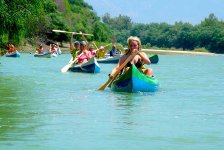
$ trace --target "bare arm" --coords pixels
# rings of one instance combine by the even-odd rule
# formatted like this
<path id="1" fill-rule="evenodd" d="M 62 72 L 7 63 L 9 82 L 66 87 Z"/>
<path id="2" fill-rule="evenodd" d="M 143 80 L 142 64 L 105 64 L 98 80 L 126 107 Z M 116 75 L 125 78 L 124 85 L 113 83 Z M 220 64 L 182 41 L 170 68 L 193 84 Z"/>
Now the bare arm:
<path id="1" fill-rule="evenodd" d="M 148 57 L 144 52 L 138 52 L 138 54 L 141 58 L 144 63 L 148 65 L 152 64 L 151 63 L 151 62 Z"/>
<path id="2" fill-rule="evenodd" d="M 83 39 L 87 44 L 88 46 L 89 43 L 85 37 L 84 34 L 82 34 L 81 30 L 80 32 Z"/>
<path id="3" fill-rule="evenodd" d="M 74 49 L 73 40 L 73 35 L 76 33 L 72 33 L 70 43 L 70 50 L 72 51 Z"/>
<path id="4" fill-rule="evenodd" d="M 109 77 L 113 79 L 115 77 L 113 75 L 123 63 L 126 59 L 127 58 L 122 56 L 119 60 L 119 61 L 115 67 L 110 74 L 110 76 Z"/>

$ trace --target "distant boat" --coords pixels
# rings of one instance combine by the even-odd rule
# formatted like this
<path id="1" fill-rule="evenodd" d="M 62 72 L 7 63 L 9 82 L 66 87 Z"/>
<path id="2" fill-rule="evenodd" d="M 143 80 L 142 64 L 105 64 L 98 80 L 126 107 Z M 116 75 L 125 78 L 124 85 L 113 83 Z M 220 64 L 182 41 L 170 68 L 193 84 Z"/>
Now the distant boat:
<path id="1" fill-rule="evenodd" d="M 51 53 L 47 50 L 46 50 L 42 53 L 36 53 L 35 52 L 34 57 L 47 58 L 51 58 Z"/>
<path id="2" fill-rule="evenodd" d="M 20 57 L 20 53 L 18 51 L 14 51 L 16 52 L 6 53 L 6 57 Z"/>
<path id="3" fill-rule="evenodd" d="M 118 63 L 119 60 L 122 55 L 122 54 L 117 56 L 120 56 L 118 57 L 114 56 L 114 57 L 113 59 L 110 55 L 109 57 L 109 54 L 105 54 L 105 56 L 108 56 L 106 58 L 98 59 L 97 61 L 100 63 Z M 152 64 L 157 64 L 159 60 L 159 58 L 157 54 L 154 55 L 149 57 L 150 60 Z"/>
<path id="4" fill-rule="evenodd" d="M 103 58 L 97 59 L 97 62 L 100 63 L 118 63 L 119 59 L 120 59 L 121 55 L 117 55 L 117 56 L 112 57 L 114 56 L 110 56 Z"/>

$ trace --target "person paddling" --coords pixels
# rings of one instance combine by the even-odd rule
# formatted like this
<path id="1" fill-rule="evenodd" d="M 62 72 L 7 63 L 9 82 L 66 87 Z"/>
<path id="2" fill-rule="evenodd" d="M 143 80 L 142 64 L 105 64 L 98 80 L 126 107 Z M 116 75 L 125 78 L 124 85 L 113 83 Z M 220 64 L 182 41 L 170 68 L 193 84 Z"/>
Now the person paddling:
<path id="1" fill-rule="evenodd" d="M 114 45 L 113 44 L 112 48 L 109 53 L 110 53 L 110 56 L 114 56 L 112 57 L 116 56 L 116 46 Z"/>
<path id="2" fill-rule="evenodd" d="M 41 54 L 42 54 L 44 50 L 42 45 L 41 43 L 37 49 L 36 47 L 36 53 Z"/>
<path id="3" fill-rule="evenodd" d="M 134 56 L 130 62 L 128 62 L 124 69 L 124 71 L 127 71 L 131 65 L 131 64 L 135 64 L 136 67 L 143 73 L 149 76 L 152 76 L 153 72 L 154 71 L 150 68 L 144 68 L 143 70 L 143 65 L 146 64 L 151 64 L 151 63 L 148 57 L 145 53 L 141 51 L 142 47 L 141 46 L 141 42 L 139 38 L 131 36 L 132 37 L 129 37 L 127 41 L 128 47 L 128 49 L 126 53 L 122 56 L 121 57 L 118 63 L 109 75 L 110 78 L 116 78 L 113 75 L 117 70 L 124 62 L 130 55 L 136 51 L 137 51 L 137 55 Z"/>
<path id="4" fill-rule="evenodd" d="M 75 41 L 73 45 L 73 35 L 75 35 L 75 32 L 73 32 L 71 36 L 70 47 L 70 52 L 72 56 L 72 60 L 74 60 L 76 58 L 76 54 L 80 49 L 80 42 L 79 41 Z"/>
<path id="5" fill-rule="evenodd" d="M 91 57 L 92 59 L 92 55 L 90 51 L 88 50 L 86 41 L 82 41 L 81 43 L 80 41 L 80 49 L 76 54 L 77 59 L 76 63 L 80 63 L 87 62 Z"/>
<path id="6" fill-rule="evenodd" d="M 98 59 L 105 58 L 105 54 L 106 52 L 103 46 L 102 45 L 96 53 L 96 56 Z"/>
<path id="7" fill-rule="evenodd" d="M 15 44 L 9 43 L 7 45 L 7 53 L 11 53 L 16 52 L 16 49 L 14 45 Z"/>

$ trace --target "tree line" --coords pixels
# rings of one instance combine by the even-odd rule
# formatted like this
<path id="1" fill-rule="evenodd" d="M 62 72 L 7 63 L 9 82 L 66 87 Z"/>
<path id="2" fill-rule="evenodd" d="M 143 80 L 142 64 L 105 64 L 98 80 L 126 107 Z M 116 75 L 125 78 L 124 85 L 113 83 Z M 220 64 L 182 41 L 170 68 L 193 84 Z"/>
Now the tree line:
<path id="1" fill-rule="evenodd" d="M 6 43 L 10 41 L 18 45 L 22 45 L 28 42 L 33 44 L 37 41 L 45 42 L 54 41 L 62 42 L 65 41 L 69 41 L 70 35 L 52 32 L 53 29 L 58 29 L 62 30 L 89 33 L 94 34 L 94 37 L 87 37 L 87 40 L 94 40 L 100 42 L 114 42 L 126 45 L 127 41 L 126 41 L 129 36 L 137 36 L 142 40 L 143 47 L 148 48 L 154 47 L 159 48 L 171 48 L 187 50 L 193 50 L 199 48 L 203 48 L 215 53 L 224 53 L 224 22 L 220 20 L 213 14 L 211 14 L 198 25 L 193 25 L 189 23 L 177 22 L 173 25 L 165 23 L 148 23 L 150 24 L 136 23 L 132 22 L 131 18 L 127 16 L 121 15 L 117 17 L 112 17 L 107 12 L 102 18 L 98 17 L 92 6 L 82 0 L 2 0 L 0 3 L 0 24 L 1 28 L 0 33 L 0 47 L 5 48 Z"/>
<path id="2" fill-rule="evenodd" d="M 166 23 L 152 23 L 148 24 L 138 23 L 133 23 L 130 18 L 131 17 L 119 15 L 120 16 L 112 18 L 108 13 L 102 17 L 102 21 L 106 24 L 112 29 L 115 37 L 119 43 L 125 44 L 128 36 L 137 36 L 141 38 L 142 44 L 146 47 L 170 48 L 188 50 L 193 50 L 199 48 L 204 48 L 211 52 L 218 53 L 224 53 L 224 22 L 219 20 L 214 14 L 210 14 L 207 19 L 206 17 L 199 25 L 193 25 L 189 23 L 177 22 L 173 25 L 170 25 Z"/>

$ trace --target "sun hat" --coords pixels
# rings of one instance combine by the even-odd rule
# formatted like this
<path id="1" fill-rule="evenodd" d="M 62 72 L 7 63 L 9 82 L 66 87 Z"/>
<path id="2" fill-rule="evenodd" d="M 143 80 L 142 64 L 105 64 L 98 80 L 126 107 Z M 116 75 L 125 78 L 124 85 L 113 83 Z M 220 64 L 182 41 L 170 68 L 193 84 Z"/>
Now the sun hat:
<path id="1" fill-rule="evenodd" d="M 104 46 L 100 46 L 99 50 L 100 49 L 104 49 Z"/>

